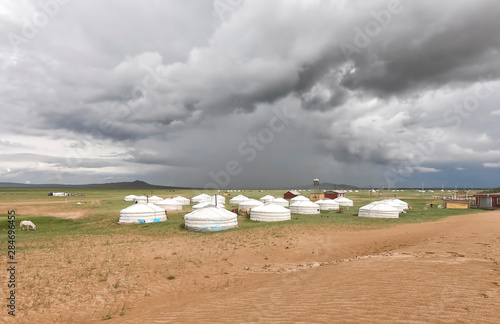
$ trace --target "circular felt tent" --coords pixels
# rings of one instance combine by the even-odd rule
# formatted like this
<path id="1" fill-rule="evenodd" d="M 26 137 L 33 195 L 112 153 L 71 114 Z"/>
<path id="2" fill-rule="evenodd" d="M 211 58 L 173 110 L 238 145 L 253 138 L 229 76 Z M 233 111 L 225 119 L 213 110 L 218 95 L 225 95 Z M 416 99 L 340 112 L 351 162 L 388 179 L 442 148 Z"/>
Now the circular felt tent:
<path id="1" fill-rule="evenodd" d="M 409 205 L 405 202 L 399 199 L 395 198 L 388 198 L 390 199 L 381 200 L 384 202 L 388 204 L 401 210 L 402 211 L 407 210 L 409 209 Z"/>
<path id="2" fill-rule="evenodd" d="M 238 195 L 230 199 L 229 203 L 233 205 L 237 205 L 244 201 L 248 200 L 249 198 L 243 195 Z"/>
<path id="3" fill-rule="evenodd" d="M 145 203 L 138 203 L 130 206 L 120 211 L 119 223 L 148 223 L 166 221 L 166 216 L 163 210 L 161 212 Z"/>
<path id="4" fill-rule="evenodd" d="M 332 200 L 336 202 L 341 206 L 353 207 L 353 201 L 350 199 L 343 197 L 339 197 Z"/>
<path id="5" fill-rule="evenodd" d="M 272 222 L 279 221 L 285 221 L 291 219 L 291 214 L 290 210 L 282 206 L 270 203 L 265 205 L 256 207 L 251 209 L 250 215 L 250 219 L 254 221 Z"/>
<path id="6" fill-rule="evenodd" d="M 361 217 L 384 218 L 399 218 L 400 210 L 388 204 L 381 201 L 376 201 L 378 202 L 373 202 L 360 208 L 358 212 L 358 216 Z"/>
<path id="7" fill-rule="evenodd" d="M 273 204 L 280 205 L 278 206 L 288 207 L 290 202 L 285 199 L 280 197 L 278 197 L 274 199 Z"/>
<path id="8" fill-rule="evenodd" d="M 304 201 L 310 201 L 310 199 L 302 195 L 299 195 L 295 197 L 290 199 L 290 204 L 295 203 L 293 202 Z"/>
<path id="9" fill-rule="evenodd" d="M 333 200 L 330 199 L 326 200 L 316 201 L 315 203 L 319 205 L 320 206 L 320 210 L 338 210 L 340 207 L 339 203 L 338 203 Z"/>
<path id="10" fill-rule="evenodd" d="M 147 203 L 147 205 L 155 210 L 155 217 L 161 220 L 162 220 L 164 217 L 166 221 L 167 217 L 168 219 L 166 210 L 159 206 L 155 204 L 151 203 Z"/>
<path id="11" fill-rule="evenodd" d="M 182 204 L 180 205 L 190 205 L 191 202 L 190 199 L 180 196 L 176 196 L 178 197 L 171 198 L 174 200 L 180 203 Z"/>
<path id="12" fill-rule="evenodd" d="M 128 201 L 129 202 L 137 200 L 138 197 L 135 195 L 127 195 L 124 199 L 124 201 Z"/>
<path id="13" fill-rule="evenodd" d="M 180 202 L 173 199 L 167 198 L 156 203 L 154 204 L 162 208 L 167 211 L 183 210 L 182 209 L 182 205 Z"/>
<path id="14" fill-rule="evenodd" d="M 259 199 L 263 204 L 264 202 L 264 204 L 273 202 L 275 198 L 274 197 L 270 195 L 267 195 L 262 197 Z"/>
<path id="15" fill-rule="evenodd" d="M 308 200 L 303 200 L 301 201 L 297 201 L 290 204 L 290 210 L 292 213 L 303 214 L 319 214 L 320 212 L 320 207 L 319 205 Z"/>
<path id="16" fill-rule="evenodd" d="M 397 209 L 398 209 L 399 212 L 403 212 L 404 210 L 401 204 L 399 204 L 395 202 L 388 200 L 390 199 L 386 199 L 384 200 L 376 201 L 376 203 L 384 203 Z"/>
<path id="17" fill-rule="evenodd" d="M 208 207 L 215 207 L 219 208 L 224 209 L 226 208 L 224 204 L 217 204 L 217 207 L 214 202 L 206 201 L 192 206 L 192 209 L 195 210 L 196 210 Z"/>
<path id="18" fill-rule="evenodd" d="M 220 204 L 225 204 L 225 197 L 221 195 L 215 195 L 210 197 L 210 201 L 215 204 L 215 200 L 217 197 L 217 203 Z"/>
<path id="19" fill-rule="evenodd" d="M 248 199 L 239 204 L 238 211 L 239 211 L 242 209 L 250 210 L 253 208 L 258 207 L 263 205 L 263 203 L 257 200 L 253 199 Z"/>
<path id="20" fill-rule="evenodd" d="M 212 206 L 192 211 L 184 216 L 185 224 L 185 228 L 190 231 L 209 232 L 217 231 L 226 230 L 238 227 L 237 218 L 237 214 L 231 212 L 224 209 L 219 208 Z"/>
<path id="21" fill-rule="evenodd" d="M 193 203 L 199 203 L 209 201 L 211 200 L 211 197 L 208 195 L 204 193 L 201 194 L 193 197 L 191 199 L 192 204 Z"/>
<path id="22" fill-rule="evenodd" d="M 163 198 L 156 196 L 150 196 L 152 197 L 148 197 L 147 201 L 150 203 L 154 203 L 164 200 Z"/>
<path id="23" fill-rule="evenodd" d="M 147 201 L 147 197 L 145 196 L 138 196 L 136 200 L 134 201 L 137 201 L 139 204 L 139 202 L 143 202 L 146 203 Z"/>

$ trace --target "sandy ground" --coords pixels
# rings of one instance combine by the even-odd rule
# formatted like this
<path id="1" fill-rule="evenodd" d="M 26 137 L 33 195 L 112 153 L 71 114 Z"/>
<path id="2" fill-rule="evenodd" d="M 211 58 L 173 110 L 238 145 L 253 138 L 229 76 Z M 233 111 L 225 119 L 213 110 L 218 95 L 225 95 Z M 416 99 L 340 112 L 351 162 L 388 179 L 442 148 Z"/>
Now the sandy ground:
<path id="1" fill-rule="evenodd" d="M 70 219 L 74 219 L 84 217 L 86 214 L 87 210 L 77 210 L 71 209 L 77 202 L 73 200 L 68 202 L 63 200 L 55 201 L 43 201 L 37 200 L 31 201 L 25 200 L 27 201 L 4 202 L 0 202 L 0 210 L 15 210 L 17 214 L 24 215 L 37 215 L 50 216 Z M 85 204 L 99 204 L 100 200 L 90 200 L 85 202 Z"/>
<path id="2" fill-rule="evenodd" d="M 215 235 L 186 234 L 177 236 L 151 239 L 147 237 L 76 237 L 39 249 L 26 248 L 20 251 L 17 277 L 18 313 L 14 321 L 6 316 L 6 306 L 0 317 L 1 323 L 84 323 L 102 321 L 109 323 L 418 323 L 498 323 L 500 304 L 500 211 L 452 217 L 432 223 L 402 225 L 386 229 L 354 230 L 347 228 L 299 226 L 220 233 Z M 1 284 L 1 295 L 6 296 L 6 287 Z M 1 262 L 6 262 L 3 254 Z"/>

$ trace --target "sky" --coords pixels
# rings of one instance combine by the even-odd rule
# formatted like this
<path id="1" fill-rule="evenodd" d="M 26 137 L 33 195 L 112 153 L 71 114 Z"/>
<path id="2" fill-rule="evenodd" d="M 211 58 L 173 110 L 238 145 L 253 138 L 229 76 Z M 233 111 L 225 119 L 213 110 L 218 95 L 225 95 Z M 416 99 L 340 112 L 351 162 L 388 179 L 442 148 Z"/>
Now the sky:
<path id="1" fill-rule="evenodd" d="M 479 188 L 500 186 L 500 7 L 497 0 L 450 0 L 436 1 L 386 0 L 250 0 L 126 0 L 46 0 L 30 1 L 8 0 L 0 3 L 0 182 L 82 184 L 142 180 L 153 184 L 210 188 L 293 188 L 319 181 L 369 187 Z"/>

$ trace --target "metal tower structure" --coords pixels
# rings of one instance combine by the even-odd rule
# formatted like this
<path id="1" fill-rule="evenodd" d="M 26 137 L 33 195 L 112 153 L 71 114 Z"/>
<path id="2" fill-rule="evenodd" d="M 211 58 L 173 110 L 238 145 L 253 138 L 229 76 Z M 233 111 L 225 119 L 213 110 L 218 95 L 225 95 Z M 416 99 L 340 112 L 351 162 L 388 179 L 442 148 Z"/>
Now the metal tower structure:
<path id="1" fill-rule="evenodd" d="M 320 182 L 318 178 L 314 178 L 316 179 L 313 179 L 314 191 L 314 201 L 319 200 L 320 196 L 320 190 L 319 188 Z"/>

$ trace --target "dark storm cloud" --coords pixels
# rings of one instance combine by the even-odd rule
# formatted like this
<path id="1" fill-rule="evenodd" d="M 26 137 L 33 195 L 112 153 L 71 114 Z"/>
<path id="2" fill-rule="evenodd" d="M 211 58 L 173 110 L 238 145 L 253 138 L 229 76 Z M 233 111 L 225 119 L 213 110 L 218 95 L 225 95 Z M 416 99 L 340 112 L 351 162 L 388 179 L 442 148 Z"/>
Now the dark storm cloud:
<path id="1" fill-rule="evenodd" d="M 124 161 L 129 162 L 141 164 L 147 164 L 164 166 L 183 167 L 191 167 L 195 166 L 199 167 L 201 163 L 193 158 L 189 158 L 184 155 L 173 156 L 160 150 L 154 153 L 144 152 L 138 149 L 127 151 L 126 155 L 129 157 L 124 158 Z"/>
<path id="2" fill-rule="evenodd" d="M 379 36 L 373 39 L 368 36 L 365 28 L 356 34 L 362 39 L 366 39 L 368 46 L 351 56 L 356 71 L 344 75 L 341 85 L 352 90 L 367 90 L 383 97 L 408 91 L 417 92 L 455 83 L 464 83 L 473 82 L 488 75 L 498 78 L 500 67 L 497 63 L 500 46 L 500 22 L 497 18 L 500 14 L 500 8 L 495 1 L 482 1 L 474 2 L 460 1 L 440 3 L 439 8 L 433 7 L 429 1 L 406 2 L 400 14 L 390 19 L 388 26 L 381 29 Z"/>
<path id="3" fill-rule="evenodd" d="M 301 98 L 304 109 L 311 110 L 316 110 L 323 111 L 330 110 L 345 103 L 348 99 L 349 95 L 349 91 L 339 86 L 340 78 L 340 71 L 335 71 L 335 72 L 324 75 L 323 78 L 316 81 L 314 87 L 310 88 L 306 93 L 302 94 Z"/>
<path id="4" fill-rule="evenodd" d="M 351 91 L 361 90 L 371 92 L 382 97 L 403 92 L 415 92 L 431 87 L 475 80 L 487 71 L 495 76 L 498 71 L 495 52 L 499 42 L 497 17 L 499 9 L 488 0 L 472 5 L 454 2 L 449 11 L 437 10 L 427 2 L 401 2 L 385 26 L 379 26 L 379 32 L 373 37 L 367 36 L 366 26 L 376 21 L 372 13 L 388 12 L 388 2 L 379 1 L 355 7 L 345 5 L 346 16 L 340 19 L 336 12 L 343 7 L 325 3 L 306 6 L 295 3 L 291 6 L 290 14 L 300 9 L 305 17 L 296 22 L 292 14 L 277 22 L 274 16 L 253 13 L 263 8 L 264 3 L 247 4 L 248 13 L 242 9 L 238 17 L 231 21 L 231 25 L 216 31 L 207 46 L 194 49 L 186 61 L 170 64 L 164 61 L 161 53 L 139 54 L 115 62 L 113 75 L 99 69 L 98 79 L 86 74 L 81 81 L 96 84 L 82 99 L 83 107 L 59 102 L 54 108 L 76 113 L 83 116 L 74 118 L 61 118 L 49 107 L 43 109 L 56 116 L 48 121 L 48 126 L 63 127 L 80 133 L 96 127 L 110 110 L 109 105 L 125 104 L 131 107 L 134 95 L 140 102 L 133 108 L 143 112 L 146 106 L 152 116 L 134 114 L 135 118 L 129 118 L 124 122 L 134 124 L 134 119 L 170 125 L 174 120 L 188 120 L 196 110 L 203 115 L 225 113 L 237 110 L 252 112 L 258 104 L 274 102 L 289 95 L 298 95 L 303 101 L 304 109 L 327 111 L 345 103 Z M 368 45 L 347 58 L 342 51 L 340 44 L 355 44 L 360 34 L 367 38 Z M 143 131 L 140 135 L 121 125 L 119 118 L 115 118 L 121 131 L 108 134 L 115 139 L 135 139 L 150 135 Z M 89 107 L 99 107 L 100 113 L 85 114 Z M 250 43 L 239 41 L 242 36 L 257 46 L 248 51 Z M 295 24 L 312 17 L 299 30 Z M 307 55 L 299 51 L 298 45 L 310 50 Z M 479 66 L 467 68 L 470 62 L 482 62 Z M 272 5 L 282 10 L 285 3 L 278 2 Z M 45 94 L 37 100 L 49 103 Z M 50 67 L 49 76 L 59 72 Z M 275 41 L 278 33 L 281 40 Z"/>
<path id="5" fill-rule="evenodd" d="M 383 98 L 401 93 L 411 96 L 432 88 L 476 81 L 487 73 L 495 79 L 498 75 L 499 23 L 497 19 L 500 10 L 491 0 L 472 4 L 465 2 L 448 2 L 449 10 L 436 9 L 430 2 L 415 2 L 402 1 L 387 22 L 387 26 L 378 25 L 378 32 L 368 37 L 366 26 L 372 26 L 386 12 L 390 2 L 379 1 L 347 11 L 346 17 L 340 20 L 335 12 L 338 8 L 312 4 L 302 8 L 304 16 L 309 17 L 313 11 L 317 20 L 309 21 L 298 31 L 293 25 L 298 23 L 293 19 L 276 21 L 273 16 L 252 14 L 262 3 L 248 4 L 248 14 L 244 10 L 232 22 L 232 31 L 221 29 L 212 37 L 211 46 L 193 51 L 187 62 L 164 67 L 165 79 L 174 78 L 179 82 L 163 87 L 161 83 L 158 90 L 179 95 L 180 100 L 196 101 L 195 109 L 203 113 L 225 113 L 240 109 L 251 113 L 258 104 L 274 102 L 289 95 L 296 95 L 303 99 L 305 109 L 321 110 L 332 109 L 346 102 L 349 91 L 363 91 Z M 355 44 L 358 36 L 363 34 L 368 45 L 358 47 L 356 52 L 348 56 L 343 52 L 341 44 Z M 248 44 L 237 42 L 226 52 L 227 45 L 220 46 L 219 42 L 233 40 L 242 37 L 254 41 L 257 47 L 247 51 Z M 296 45 L 301 42 L 312 54 L 307 56 L 297 52 Z M 270 49 L 280 60 L 267 56 Z M 319 86 L 325 89 L 323 94 L 315 92 Z M 280 41 L 273 43 L 279 31 Z M 320 35 L 316 41 L 313 37 L 316 33 Z M 332 81 L 331 73 L 338 75 Z"/>
<path id="6" fill-rule="evenodd" d="M 432 153 L 427 153 L 421 162 L 411 166 L 411 171 L 453 170 L 457 161 L 494 165 L 500 161 L 497 112 L 500 41 L 500 8 L 494 0 L 470 1 L 386 1 L 275 1 L 253 0 L 244 2 L 220 22 L 211 1 L 128 2 L 127 7 L 116 1 L 73 1 L 61 7 L 59 13 L 14 52 L 9 42 L 0 42 L 0 102 L 2 133 L 1 147 L 6 161 L 28 160 L 57 164 L 64 179 L 78 179 L 78 175 L 137 179 L 141 173 L 152 180 L 164 179 L 194 185 L 213 181 L 208 172 L 223 172 L 229 161 L 237 161 L 242 169 L 240 175 L 231 177 L 231 184 L 292 183 L 290 178 L 308 181 L 314 174 L 345 176 L 344 182 L 353 182 L 352 177 L 380 178 L 384 166 L 397 166 L 403 161 L 414 160 L 438 129 L 445 133 Z M 38 3 L 29 1 L 0 8 L 0 19 L 7 35 L 14 33 L 22 35 L 23 24 L 41 9 Z M 30 137 L 35 144 L 65 141 L 63 145 L 47 149 L 54 158 L 49 161 L 37 147 L 36 156 L 14 156 L 22 149 L 8 143 L 28 144 Z M 290 107 L 296 117 L 272 131 L 269 122 L 277 117 L 274 110 Z M 481 81 L 489 86 L 479 98 L 475 92 Z M 68 147 L 75 154 L 69 164 L 66 157 Z M 257 155 L 252 161 L 238 147 Z M 95 173 L 87 175 L 79 169 L 92 168 Z M 263 145 L 264 134 L 272 139 Z"/>

